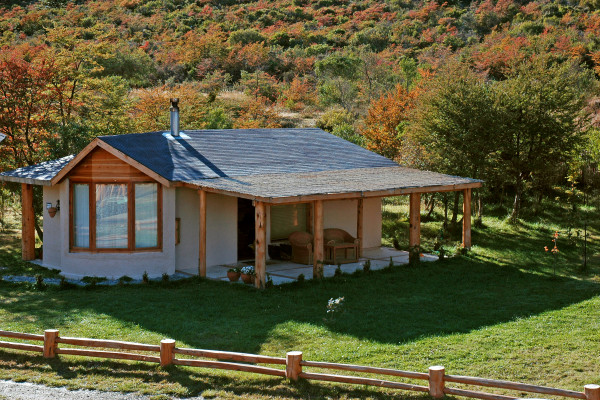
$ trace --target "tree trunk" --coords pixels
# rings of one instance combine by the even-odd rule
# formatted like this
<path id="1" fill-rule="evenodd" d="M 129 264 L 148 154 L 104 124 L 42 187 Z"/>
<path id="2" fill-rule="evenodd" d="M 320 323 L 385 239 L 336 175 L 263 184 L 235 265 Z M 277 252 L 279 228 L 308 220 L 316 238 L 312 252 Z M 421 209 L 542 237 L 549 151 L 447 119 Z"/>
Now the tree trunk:
<path id="1" fill-rule="evenodd" d="M 435 207 L 435 193 L 432 193 L 431 195 L 429 207 L 430 207 L 427 215 L 426 218 L 428 220 L 430 219 Z"/>
<path id="2" fill-rule="evenodd" d="M 541 209 L 541 205 L 543 198 L 543 193 L 540 189 L 540 191 L 538 194 L 537 200 L 535 206 L 534 212 L 534 216 L 537 216 L 539 213 Z"/>
<path id="3" fill-rule="evenodd" d="M 520 174 L 517 180 L 515 196 L 513 204 L 513 207 L 510 218 L 512 221 L 516 221 L 518 219 L 521 206 L 522 194 L 522 180 Z"/>
<path id="4" fill-rule="evenodd" d="M 444 215 L 444 220 L 443 225 L 444 229 L 446 229 L 448 225 L 448 207 L 449 203 L 447 193 L 444 193 L 443 195 Z"/>
<path id="5" fill-rule="evenodd" d="M 451 224 L 454 225 L 457 223 L 458 212 L 459 206 L 460 196 L 460 192 L 455 190 L 454 195 L 455 193 L 454 200 L 453 208 L 452 212 L 453 212 Z"/>
<path id="6" fill-rule="evenodd" d="M 477 212 L 476 223 L 479 227 L 480 226 L 483 224 L 482 219 L 482 197 L 478 191 L 477 194 Z"/>
<path id="7" fill-rule="evenodd" d="M 39 224 L 37 216 L 34 216 L 34 223 L 35 229 L 41 241 L 43 242 L 43 232 Z"/>

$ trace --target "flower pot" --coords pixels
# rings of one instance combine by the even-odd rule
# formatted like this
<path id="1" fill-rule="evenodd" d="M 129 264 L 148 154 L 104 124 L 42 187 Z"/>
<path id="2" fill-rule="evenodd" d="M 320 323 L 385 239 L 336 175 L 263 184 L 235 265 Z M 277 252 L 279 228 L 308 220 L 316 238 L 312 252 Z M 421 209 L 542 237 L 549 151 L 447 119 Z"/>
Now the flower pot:
<path id="1" fill-rule="evenodd" d="M 239 279 L 241 274 L 238 272 L 228 271 L 227 274 L 228 279 L 232 282 L 238 281 Z"/>
<path id="2" fill-rule="evenodd" d="M 57 209 L 54 207 L 52 207 L 48 209 L 48 213 L 51 218 L 52 218 L 56 215 Z"/>
<path id="3" fill-rule="evenodd" d="M 244 274 L 242 272 L 241 277 L 242 281 L 246 284 L 253 284 L 254 282 L 255 277 L 254 275 L 250 275 Z"/>

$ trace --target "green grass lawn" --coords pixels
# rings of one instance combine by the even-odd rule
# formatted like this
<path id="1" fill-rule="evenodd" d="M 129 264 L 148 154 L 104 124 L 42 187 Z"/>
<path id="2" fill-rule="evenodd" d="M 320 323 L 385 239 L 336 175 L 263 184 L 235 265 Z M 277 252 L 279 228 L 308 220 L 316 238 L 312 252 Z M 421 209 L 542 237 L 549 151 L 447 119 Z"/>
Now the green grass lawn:
<path id="1" fill-rule="evenodd" d="M 303 350 L 305 359 L 359 364 L 422 371 L 433 365 L 445 365 L 447 373 L 522 381 L 582 391 L 584 383 L 599 383 L 600 282 L 597 257 L 591 257 L 589 269 L 581 272 L 580 243 L 561 234 L 567 230 L 566 212 L 552 208 L 515 226 L 504 222 L 506 213 L 498 210 L 484 220 L 484 227 L 473 229 L 473 250 L 465 256 L 413 267 L 404 266 L 382 271 L 278 287 L 262 291 L 240 285 L 201 280 L 133 286 L 37 291 L 26 285 L 0 283 L 0 329 L 40 333 L 43 329 L 58 328 L 62 335 L 125 340 L 156 344 L 163 338 L 177 339 L 178 346 L 248 352 L 280 356 L 291 350 Z M 169 396 L 202 395 L 211 398 L 385 398 L 393 394 L 403 398 L 424 398 L 411 393 L 323 383 L 288 384 L 283 379 L 223 371 L 177 367 L 161 368 L 152 364 L 104 361 L 66 356 L 49 362 L 43 358 L 10 351 L 0 351 L 0 379 L 22 380 L 79 388 L 141 392 Z M 394 234 L 402 246 L 406 246 L 406 205 L 401 203 L 385 207 L 384 235 L 387 242 Z M 38 273 L 38 269 L 18 261 L 18 243 L 10 232 L 1 236 L 0 263 L 14 263 L 12 271 Z M 423 224 L 424 248 L 431 248 L 441 226 L 439 215 Z M 553 260 L 542 248 L 550 242 L 553 231 L 560 230 L 557 276 L 553 276 Z M 599 213 L 588 207 L 592 238 L 589 254 L 598 254 Z M 344 312 L 331 319 L 325 314 L 328 298 L 345 297 Z M 449 235 L 449 245 L 457 240 Z"/>

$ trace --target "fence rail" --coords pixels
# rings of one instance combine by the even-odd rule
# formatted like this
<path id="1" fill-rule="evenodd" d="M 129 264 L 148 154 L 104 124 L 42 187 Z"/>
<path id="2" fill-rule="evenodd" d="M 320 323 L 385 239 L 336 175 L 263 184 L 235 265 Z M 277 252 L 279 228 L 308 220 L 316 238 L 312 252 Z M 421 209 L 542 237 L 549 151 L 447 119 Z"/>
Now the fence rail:
<path id="1" fill-rule="evenodd" d="M 427 373 L 357 365 L 302 360 L 302 353 L 297 351 L 288 352 L 285 358 L 243 353 L 199 349 L 179 348 L 175 346 L 175 341 L 171 339 L 163 339 L 159 345 L 153 345 L 122 341 L 64 337 L 59 337 L 59 330 L 47 330 L 41 335 L 0 330 L 0 337 L 12 338 L 27 341 L 43 341 L 43 346 L 18 342 L 0 341 L 0 348 L 4 348 L 41 353 L 47 358 L 52 358 L 58 355 L 70 355 L 111 359 L 120 359 L 158 363 L 162 366 L 173 365 L 240 371 L 287 378 L 293 381 L 300 379 L 373 386 L 428 393 L 435 398 L 451 395 L 488 400 L 513 400 L 521 397 L 475 391 L 451 387 L 447 387 L 445 383 L 456 383 L 466 385 L 479 386 L 587 400 L 600 400 L 600 386 L 595 384 L 585 385 L 582 392 L 516 382 L 446 374 L 443 366 L 432 366 Z M 370 377 L 341 375 L 303 371 L 303 368 L 314 368 L 324 370 L 336 370 L 428 381 L 427 386 Z M 84 348 L 107 348 L 127 351 L 89 350 Z M 256 365 L 265 364 L 285 366 L 285 369 Z M 77 346 L 81 348 L 58 348 L 59 344 Z M 197 358 L 176 358 L 176 355 L 192 356 Z M 158 355 L 134 353 L 129 351 L 139 351 Z"/>

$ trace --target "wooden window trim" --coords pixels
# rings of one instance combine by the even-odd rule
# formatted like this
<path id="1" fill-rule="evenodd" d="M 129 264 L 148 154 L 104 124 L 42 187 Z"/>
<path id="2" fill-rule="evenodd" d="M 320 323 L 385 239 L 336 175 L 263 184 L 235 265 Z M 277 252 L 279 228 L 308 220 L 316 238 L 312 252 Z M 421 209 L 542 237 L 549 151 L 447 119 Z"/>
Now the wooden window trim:
<path id="1" fill-rule="evenodd" d="M 72 253 L 129 253 L 158 252 L 162 251 L 163 239 L 162 241 L 163 229 L 163 210 L 162 185 L 158 182 L 146 179 L 134 179 L 94 180 L 72 179 L 69 183 L 69 251 Z M 128 193 L 128 248 L 96 248 L 96 184 L 126 184 Z M 157 185 L 157 246 L 151 247 L 135 248 L 135 184 L 150 183 Z M 89 238 L 90 248 L 74 247 L 74 241 L 73 210 L 73 188 L 75 184 L 89 184 Z"/>

